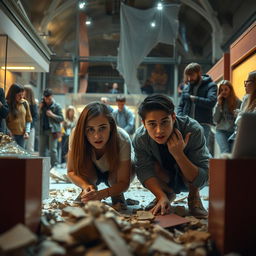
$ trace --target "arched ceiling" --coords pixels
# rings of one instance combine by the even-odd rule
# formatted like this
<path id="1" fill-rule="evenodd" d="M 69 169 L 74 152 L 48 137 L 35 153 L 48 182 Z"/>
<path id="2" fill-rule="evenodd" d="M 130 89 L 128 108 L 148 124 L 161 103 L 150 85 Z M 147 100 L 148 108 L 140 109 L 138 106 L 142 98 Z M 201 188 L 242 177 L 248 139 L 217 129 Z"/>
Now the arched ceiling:
<path id="1" fill-rule="evenodd" d="M 225 43 L 238 33 L 244 25 L 249 27 L 250 19 L 255 18 L 256 0 L 182 0 L 178 1 L 168 0 L 163 0 L 163 4 L 177 2 L 181 4 L 179 15 L 179 36 L 177 42 L 177 48 L 178 54 L 184 59 L 198 59 L 211 60 L 213 50 L 212 45 L 213 28 L 209 21 L 216 25 L 215 38 L 217 46 L 222 50 L 226 51 L 225 47 Z M 26 11 L 28 16 L 38 32 L 44 37 L 53 52 L 58 56 L 72 56 L 76 50 L 77 44 L 77 13 L 82 11 L 78 8 L 78 1 L 72 0 L 46 0 L 42 1 L 34 0 L 21 0 L 23 6 Z M 119 14 L 120 0 L 87 0 L 85 9 L 83 10 L 93 23 L 87 27 L 90 53 L 91 56 L 116 56 L 119 39 L 120 28 L 119 23 L 120 19 Z M 152 0 L 126 0 L 125 3 L 136 8 L 145 9 L 154 7 L 160 1 Z M 165 45 L 159 45 L 150 53 L 154 56 L 166 56 L 170 55 L 170 47 Z M 203 12 L 207 13 L 208 20 L 203 16 Z M 220 50 L 215 56 L 221 55 Z"/>

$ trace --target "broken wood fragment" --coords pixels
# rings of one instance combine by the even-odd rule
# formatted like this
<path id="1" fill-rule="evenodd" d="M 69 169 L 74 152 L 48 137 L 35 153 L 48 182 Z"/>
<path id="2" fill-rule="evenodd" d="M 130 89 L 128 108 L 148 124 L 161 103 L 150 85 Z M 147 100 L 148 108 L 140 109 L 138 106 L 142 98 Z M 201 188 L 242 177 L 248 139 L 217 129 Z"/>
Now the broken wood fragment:
<path id="1" fill-rule="evenodd" d="M 155 217 L 151 212 L 147 211 L 137 211 L 137 220 L 141 221 L 142 219 L 142 221 L 147 220 L 153 221 L 155 218 Z"/>
<path id="2" fill-rule="evenodd" d="M 21 224 L 18 224 L 6 232 L 0 235 L 0 247 L 3 252 L 8 252 L 24 248 L 36 242 L 37 238 L 35 234 L 30 231 L 25 225 Z"/>
<path id="3" fill-rule="evenodd" d="M 172 255 L 176 255 L 182 251 L 184 247 L 171 241 L 161 236 L 158 236 L 155 240 L 150 248 L 151 251 L 156 251 L 162 253 L 167 253 Z"/>
<path id="4" fill-rule="evenodd" d="M 126 242 L 122 239 L 118 230 L 114 222 L 113 221 L 108 219 L 109 220 L 99 220 L 95 222 L 95 224 L 102 238 L 115 255 L 120 255 L 120 253 L 124 256 L 131 256 L 132 254 L 129 247 L 128 247 Z"/>
<path id="5" fill-rule="evenodd" d="M 79 221 L 74 225 L 71 227 L 70 231 L 70 235 L 74 237 L 77 240 L 86 243 L 90 243 L 90 242 L 98 240 L 100 237 L 100 235 L 98 231 L 95 226 L 94 220 L 92 217 L 88 217 Z"/>
<path id="6" fill-rule="evenodd" d="M 69 206 L 62 209 L 62 216 L 67 216 L 77 218 L 75 219 L 86 217 L 85 211 L 82 208 L 78 207 L 73 207 Z"/>

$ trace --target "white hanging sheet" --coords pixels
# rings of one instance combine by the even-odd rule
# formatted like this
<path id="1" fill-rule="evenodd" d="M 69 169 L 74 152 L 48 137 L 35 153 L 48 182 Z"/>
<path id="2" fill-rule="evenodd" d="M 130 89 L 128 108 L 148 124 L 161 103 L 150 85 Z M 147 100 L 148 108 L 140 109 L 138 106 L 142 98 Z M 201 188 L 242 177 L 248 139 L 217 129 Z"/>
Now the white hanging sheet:
<path id="1" fill-rule="evenodd" d="M 180 4 L 172 4 L 164 5 L 162 10 L 158 10 L 156 7 L 145 10 L 136 9 L 121 3 L 121 18 L 120 41 L 118 52 L 117 65 L 117 69 L 124 78 L 129 93 L 140 93 L 140 87 L 141 87 L 137 78 L 137 67 L 149 53 L 159 42 L 167 44 L 173 45 L 177 36 L 178 30 L 178 15 Z M 155 23 L 155 27 L 150 26 L 153 21 Z"/>

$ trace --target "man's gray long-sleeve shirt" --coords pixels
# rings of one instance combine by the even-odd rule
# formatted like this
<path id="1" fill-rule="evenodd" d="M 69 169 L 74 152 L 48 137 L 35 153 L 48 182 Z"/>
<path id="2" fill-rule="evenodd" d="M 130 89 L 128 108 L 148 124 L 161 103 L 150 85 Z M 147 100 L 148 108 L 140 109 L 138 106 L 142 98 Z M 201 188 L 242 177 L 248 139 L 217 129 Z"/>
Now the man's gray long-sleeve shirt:
<path id="1" fill-rule="evenodd" d="M 207 147 L 205 141 L 203 130 L 197 121 L 186 116 L 184 117 L 177 117 L 174 127 L 178 129 L 181 133 L 184 139 L 186 134 L 190 132 L 191 134 L 187 145 L 184 150 L 185 154 L 191 162 L 197 166 L 199 171 L 198 175 L 191 184 L 197 187 L 202 188 L 207 184 L 208 178 L 209 161 L 210 155 Z M 149 136 L 146 129 L 142 126 L 137 129 L 133 140 L 133 144 L 135 153 L 135 168 L 138 178 L 142 184 L 148 179 L 155 176 L 155 161 L 159 162 L 160 166 L 163 166 L 161 158 L 161 152 L 159 152 L 159 148 L 157 143 Z"/>

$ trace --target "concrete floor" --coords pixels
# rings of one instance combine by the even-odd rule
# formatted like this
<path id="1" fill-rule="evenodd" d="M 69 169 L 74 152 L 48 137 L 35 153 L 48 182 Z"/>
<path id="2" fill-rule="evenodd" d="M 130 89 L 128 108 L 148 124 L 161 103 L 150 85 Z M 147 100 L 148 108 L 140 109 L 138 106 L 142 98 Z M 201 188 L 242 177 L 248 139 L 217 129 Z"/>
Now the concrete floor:
<path id="1" fill-rule="evenodd" d="M 56 182 L 56 180 L 50 177 L 50 197 L 48 200 L 44 200 L 44 203 L 46 203 L 53 198 L 61 202 L 64 201 L 69 201 L 71 202 L 77 197 L 81 190 L 75 185 L 71 183 L 67 183 L 62 181 Z M 125 192 L 125 198 L 128 199 L 128 198 L 140 201 L 139 205 L 132 206 L 128 206 L 128 210 L 127 213 L 131 213 L 135 209 L 139 209 L 143 208 L 151 202 L 154 198 L 153 194 L 143 187 L 140 183 L 136 177 L 131 184 L 127 192 Z M 205 208 L 208 209 L 208 186 L 200 191 L 202 202 Z M 66 175 L 66 168 L 56 168 L 56 171 L 61 175 Z M 188 195 L 188 193 L 183 192 L 177 195 L 176 200 L 184 197 Z M 174 205 L 187 206 L 187 201 L 185 200 Z M 104 184 L 100 184 L 98 188 L 102 189 L 106 187 Z M 106 203 L 111 203 L 110 199 L 106 199 Z M 58 192 L 56 197 L 55 191 Z"/>

